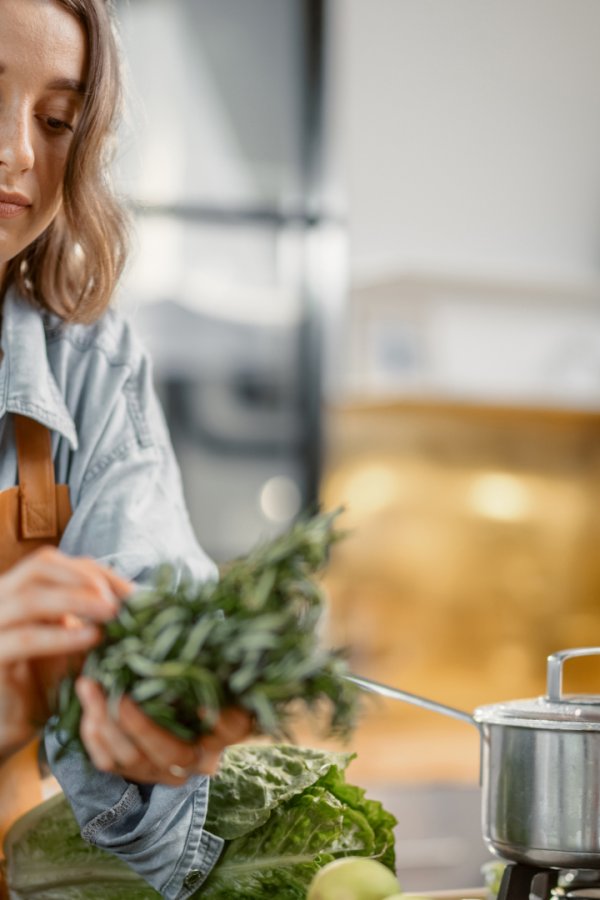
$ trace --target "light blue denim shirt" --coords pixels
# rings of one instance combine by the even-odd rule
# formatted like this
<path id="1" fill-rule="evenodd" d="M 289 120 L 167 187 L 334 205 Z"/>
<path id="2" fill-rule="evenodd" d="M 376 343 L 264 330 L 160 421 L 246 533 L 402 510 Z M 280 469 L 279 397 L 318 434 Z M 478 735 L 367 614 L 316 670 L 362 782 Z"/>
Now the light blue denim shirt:
<path id="1" fill-rule="evenodd" d="M 52 449 L 57 483 L 68 484 L 73 513 L 59 546 L 68 555 L 93 557 L 137 583 L 149 583 L 158 564 L 167 560 L 177 565 L 178 572 L 200 580 L 216 577 L 216 568 L 196 542 L 184 501 L 180 474 L 160 407 L 153 388 L 150 360 L 124 317 L 111 309 L 94 325 L 65 324 L 59 317 L 37 309 L 9 290 L 3 304 L 2 341 L 3 356 L 0 366 L 0 491 L 17 485 L 17 461 L 11 412 L 32 417 L 52 429 Z M 50 726 L 46 730 L 46 752 L 53 771 L 72 806 L 85 838 L 123 858 L 168 900 L 185 900 L 202 883 L 220 854 L 223 841 L 203 830 L 208 794 L 208 778 L 193 777 L 182 787 L 136 785 L 118 776 L 97 771 L 87 760 L 73 752 L 56 761 L 57 742 Z"/>

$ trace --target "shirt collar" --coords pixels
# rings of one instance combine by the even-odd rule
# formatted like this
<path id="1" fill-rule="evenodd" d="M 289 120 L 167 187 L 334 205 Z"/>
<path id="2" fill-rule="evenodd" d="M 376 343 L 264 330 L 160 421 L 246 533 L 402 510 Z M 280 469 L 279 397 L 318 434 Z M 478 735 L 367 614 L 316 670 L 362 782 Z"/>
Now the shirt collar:
<path id="1" fill-rule="evenodd" d="M 47 351 L 44 313 L 22 297 L 12 288 L 7 291 L 2 308 L 2 345 L 4 357 L 0 367 L 0 416 L 7 412 L 22 414 L 32 418 L 63 435 L 75 451 L 78 447 L 78 436 L 74 421 L 66 406 L 64 399 L 49 365 Z"/>

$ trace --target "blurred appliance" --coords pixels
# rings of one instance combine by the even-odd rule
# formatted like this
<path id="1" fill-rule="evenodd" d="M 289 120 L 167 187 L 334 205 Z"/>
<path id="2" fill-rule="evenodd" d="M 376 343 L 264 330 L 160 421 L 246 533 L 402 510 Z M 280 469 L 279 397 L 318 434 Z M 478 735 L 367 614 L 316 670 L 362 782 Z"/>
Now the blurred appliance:
<path id="1" fill-rule="evenodd" d="M 280 529 L 316 501 L 321 465 L 321 396 L 324 374 L 322 350 L 345 287 L 345 224 L 327 172 L 328 141 L 325 129 L 328 0 L 129 0 L 118 5 L 130 83 L 132 116 L 118 167 L 119 180 L 136 213 L 139 249 L 124 284 L 123 301 L 153 357 L 155 378 L 181 468 L 191 518 L 201 544 L 219 562 L 245 551 L 260 538 Z"/>

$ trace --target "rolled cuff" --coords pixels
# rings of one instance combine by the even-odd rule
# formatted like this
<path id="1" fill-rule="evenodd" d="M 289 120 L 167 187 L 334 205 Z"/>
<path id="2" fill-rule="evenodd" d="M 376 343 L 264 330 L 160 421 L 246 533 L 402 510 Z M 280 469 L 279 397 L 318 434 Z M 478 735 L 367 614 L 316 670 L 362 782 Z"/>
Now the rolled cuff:
<path id="1" fill-rule="evenodd" d="M 193 776 L 183 786 L 147 785 L 132 783 L 112 773 L 99 772 L 81 751 L 71 750 L 57 759 L 61 746 L 54 731 L 48 727 L 45 742 L 49 764 L 72 808 L 84 840 L 119 857 L 167 900 L 187 900 L 205 881 L 218 859 L 223 847 L 223 840 L 204 830 L 208 800 L 209 780 L 206 776 Z"/>

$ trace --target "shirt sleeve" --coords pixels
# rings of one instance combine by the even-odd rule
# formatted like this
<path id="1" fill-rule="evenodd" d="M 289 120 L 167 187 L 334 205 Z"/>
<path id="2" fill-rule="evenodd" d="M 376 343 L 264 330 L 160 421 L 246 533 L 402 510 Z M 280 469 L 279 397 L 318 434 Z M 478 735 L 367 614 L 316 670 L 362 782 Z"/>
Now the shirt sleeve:
<path id="1" fill-rule="evenodd" d="M 173 787 L 162 785 L 148 786 L 128 782 L 119 776 L 98 771 L 80 751 L 72 751 L 60 756 L 61 747 L 55 721 L 51 720 L 46 727 L 45 750 L 51 768 L 71 806 L 85 840 L 119 857 L 167 900 L 187 900 L 203 883 L 219 858 L 224 842 L 204 829 L 208 801 L 209 779 L 204 776 L 191 777 L 183 786 Z"/>
<path id="2" fill-rule="evenodd" d="M 135 362 L 126 367 L 122 379 L 116 379 L 106 361 L 107 379 L 113 386 L 110 396 L 94 397 L 97 375 L 79 400 L 85 407 L 79 431 L 80 444 L 69 485 L 73 513 L 59 546 L 68 555 L 87 555 L 115 568 L 122 576 L 140 583 L 148 583 L 159 564 L 168 561 L 175 566 L 179 576 L 201 581 L 217 577 L 217 569 L 199 545 L 190 521 L 183 494 L 181 475 L 161 408 L 153 386 L 150 362 L 144 353 L 140 353 Z"/>
<path id="3" fill-rule="evenodd" d="M 142 352 L 120 370 L 120 381 L 107 359 L 105 378 L 98 371 L 104 360 L 94 360 L 94 376 L 80 400 L 84 407 L 79 432 L 80 447 L 73 462 L 70 490 L 73 513 L 59 546 L 68 555 L 93 557 L 139 585 L 150 582 L 158 565 L 167 561 L 175 566 L 177 576 L 202 581 L 217 576 L 216 566 L 201 549 L 194 534 L 184 501 L 181 478 L 164 419 L 153 386 L 149 361 Z M 84 838 L 120 857 L 168 900 L 185 900 L 203 882 L 221 852 L 222 840 L 203 830 L 210 780 L 195 776 L 181 787 L 135 785 L 118 776 L 97 771 L 82 753 L 71 751 L 58 758 L 59 739 L 51 721 L 46 728 L 45 743 L 49 764 L 72 807 Z M 109 398 L 99 389 L 108 382 L 115 385 Z"/>

